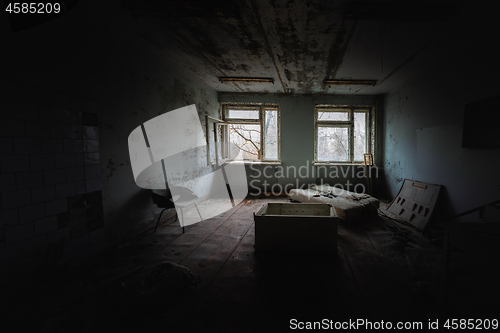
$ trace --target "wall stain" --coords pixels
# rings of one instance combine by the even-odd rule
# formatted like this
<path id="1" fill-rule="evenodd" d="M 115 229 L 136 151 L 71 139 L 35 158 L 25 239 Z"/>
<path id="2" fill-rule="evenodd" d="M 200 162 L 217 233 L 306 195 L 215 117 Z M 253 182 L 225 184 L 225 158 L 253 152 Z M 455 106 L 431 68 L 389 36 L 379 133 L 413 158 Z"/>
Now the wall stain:
<path id="1" fill-rule="evenodd" d="M 109 178 L 113 177 L 113 174 L 115 171 L 116 170 L 115 165 L 113 161 L 113 156 L 112 154 L 111 159 L 110 157 L 106 166 L 107 172 L 108 170 L 108 175 L 104 178 Z"/>

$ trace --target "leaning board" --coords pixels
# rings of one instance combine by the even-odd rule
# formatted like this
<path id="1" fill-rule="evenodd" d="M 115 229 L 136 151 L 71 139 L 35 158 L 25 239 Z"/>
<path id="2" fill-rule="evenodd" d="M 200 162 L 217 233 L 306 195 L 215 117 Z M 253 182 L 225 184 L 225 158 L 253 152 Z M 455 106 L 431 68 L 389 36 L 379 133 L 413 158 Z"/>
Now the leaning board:
<path id="1" fill-rule="evenodd" d="M 399 192 L 388 208 L 387 210 L 398 217 L 410 223 L 419 229 L 424 230 L 431 216 L 438 197 L 441 185 L 432 184 L 408 179 L 405 179 Z"/>

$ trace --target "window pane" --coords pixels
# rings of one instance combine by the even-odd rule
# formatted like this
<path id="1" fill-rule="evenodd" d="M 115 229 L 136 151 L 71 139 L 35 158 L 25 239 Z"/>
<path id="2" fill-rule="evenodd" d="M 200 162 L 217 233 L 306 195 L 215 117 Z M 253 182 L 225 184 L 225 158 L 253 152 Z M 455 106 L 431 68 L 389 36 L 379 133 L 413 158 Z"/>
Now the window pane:
<path id="1" fill-rule="evenodd" d="M 246 119 L 259 119 L 259 111 L 257 110 L 234 110 L 230 109 L 229 111 L 228 109 L 228 114 L 227 118 Z"/>
<path id="2" fill-rule="evenodd" d="M 323 112 L 318 112 L 318 121 L 348 121 L 349 119 L 349 113 L 347 112 L 330 112 L 327 111 Z"/>
<path id="3" fill-rule="evenodd" d="M 264 151 L 266 160 L 278 160 L 278 111 L 274 110 L 266 110 L 264 120 L 264 141 L 265 147 Z"/>
<path id="4" fill-rule="evenodd" d="M 260 160 L 261 149 L 260 142 L 260 136 L 261 126 L 254 124 L 249 125 L 247 124 L 230 124 L 229 127 L 230 137 L 230 141 L 236 145 L 240 150 L 244 159 L 253 160 Z M 231 156 L 232 159 L 236 156 Z"/>
<path id="5" fill-rule="evenodd" d="M 217 144 L 218 157 L 219 161 L 226 159 L 228 156 L 227 134 L 227 126 L 229 125 L 223 124 L 217 124 L 218 146 Z"/>
<path id="6" fill-rule="evenodd" d="M 317 157 L 318 161 L 349 161 L 348 128 L 340 127 L 318 127 L 317 146 Z"/>
<path id="7" fill-rule="evenodd" d="M 367 114 L 364 112 L 355 112 L 354 115 L 354 161 L 364 161 L 364 153 L 366 153 L 366 143 L 367 139 L 366 132 L 366 118 Z"/>

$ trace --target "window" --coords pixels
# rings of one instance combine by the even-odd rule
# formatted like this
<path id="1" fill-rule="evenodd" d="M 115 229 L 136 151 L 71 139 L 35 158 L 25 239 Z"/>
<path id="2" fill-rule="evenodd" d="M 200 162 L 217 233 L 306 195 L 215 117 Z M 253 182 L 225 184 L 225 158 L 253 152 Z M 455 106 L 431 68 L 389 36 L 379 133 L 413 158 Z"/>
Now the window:
<path id="1" fill-rule="evenodd" d="M 319 164 L 322 163 L 362 163 L 364 160 L 364 154 L 370 153 L 374 154 L 374 112 L 372 107 L 368 106 L 340 106 L 318 105 L 315 109 L 315 162 Z"/>
<path id="2" fill-rule="evenodd" d="M 259 161 L 278 162 L 280 157 L 279 136 L 280 131 L 279 106 L 276 104 L 269 104 L 261 103 L 259 104 L 223 104 L 221 109 L 224 120 L 228 126 L 220 126 L 220 133 L 221 141 L 231 142 L 237 146 L 245 161 Z M 235 156 L 227 156 L 232 159 Z"/>

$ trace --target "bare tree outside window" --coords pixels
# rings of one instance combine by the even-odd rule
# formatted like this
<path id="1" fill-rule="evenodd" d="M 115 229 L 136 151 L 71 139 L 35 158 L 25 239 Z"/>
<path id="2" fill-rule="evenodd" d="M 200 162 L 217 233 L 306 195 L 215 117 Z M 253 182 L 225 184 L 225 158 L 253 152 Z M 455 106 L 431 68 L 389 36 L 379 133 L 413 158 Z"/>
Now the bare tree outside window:
<path id="1" fill-rule="evenodd" d="M 261 156 L 261 125 L 241 124 L 229 124 L 230 137 L 230 141 L 236 145 L 240 149 L 243 154 L 243 159 L 248 160 L 260 160 Z"/>
<path id="2" fill-rule="evenodd" d="M 370 112 L 369 108 L 332 107 L 316 108 L 316 115 L 315 123 L 316 131 L 316 137 L 315 158 L 316 162 L 349 162 L 354 163 L 363 162 L 364 154 L 370 152 L 371 148 L 369 144 L 369 135 L 370 125 L 368 119 Z"/>
<path id="3" fill-rule="evenodd" d="M 253 105 L 243 105 L 239 106 L 229 105 L 225 109 L 225 121 L 229 123 L 228 130 L 229 140 L 238 147 L 244 159 L 252 161 L 279 161 L 279 110 L 277 106 Z"/>

